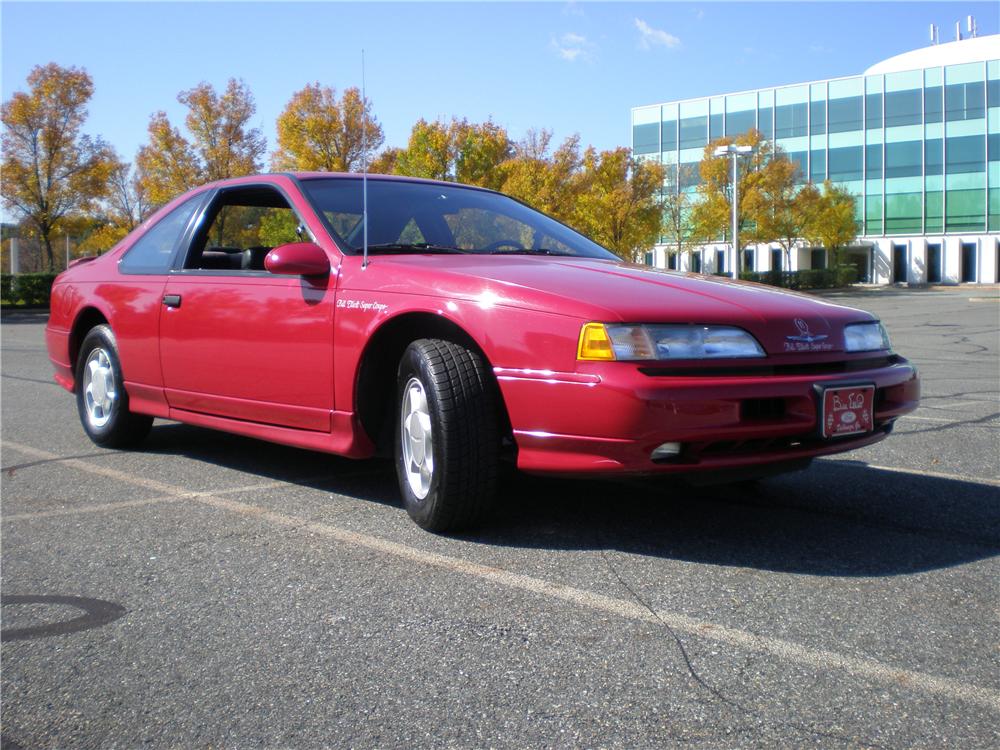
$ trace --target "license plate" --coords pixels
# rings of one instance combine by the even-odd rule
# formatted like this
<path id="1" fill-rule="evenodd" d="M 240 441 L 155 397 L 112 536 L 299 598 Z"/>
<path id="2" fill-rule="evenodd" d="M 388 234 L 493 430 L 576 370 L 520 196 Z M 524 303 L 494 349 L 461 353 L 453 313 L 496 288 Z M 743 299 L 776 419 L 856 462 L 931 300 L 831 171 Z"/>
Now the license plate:
<path id="1" fill-rule="evenodd" d="M 831 438 L 866 433 L 873 429 L 874 385 L 862 385 L 827 388 L 822 391 L 821 411 L 822 437 Z"/>

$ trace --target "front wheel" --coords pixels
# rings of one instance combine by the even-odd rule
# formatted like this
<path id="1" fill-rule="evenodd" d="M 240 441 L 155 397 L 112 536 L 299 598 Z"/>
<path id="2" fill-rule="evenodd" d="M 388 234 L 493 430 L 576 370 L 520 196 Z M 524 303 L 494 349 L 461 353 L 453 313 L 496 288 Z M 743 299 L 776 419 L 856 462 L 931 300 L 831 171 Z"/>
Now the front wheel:
<path id="1" fill-rule="evenodd" d="M 483 358 L 479 354 L 453 342 L 434 339 L 420 339 L 410 344 L 400 361 L 397 380 L 398 412 L 395 431 L 395 460 L 400 489 L 407 512 L 419 526 L 435 532 L 453 531 L 475 525 L 491 508 L 496 494 L 500 443 L 497 394 Z"/>
<path id="2" fill-rule="evenodd" d="M 125 389 L 117 346 L 112 329 L 106 325 L 99 325 L 89 331 L 84 339 L 79 352 L 76 376 L 76 392 L 79 415 L 84 429 L 94 443 L 111 448 L 123 448 L 138 444 L 148 433 L 152 424 L 152 417 L 133 413 L 129 409 L 128 395 Z"/>

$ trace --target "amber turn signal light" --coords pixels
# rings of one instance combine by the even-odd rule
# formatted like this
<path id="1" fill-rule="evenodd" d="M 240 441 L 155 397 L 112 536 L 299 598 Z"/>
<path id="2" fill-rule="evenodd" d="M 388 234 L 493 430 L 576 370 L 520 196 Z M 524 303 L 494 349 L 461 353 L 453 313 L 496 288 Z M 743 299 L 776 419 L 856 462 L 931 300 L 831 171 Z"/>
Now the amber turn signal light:
<path id="1" fill-rule="evenodd" d="M 591 322 L 584 325 L 581 330 L 578 347 L 578 360 L 589 360 L 606 361 L 615 359 L 614 351 L 612 347 L 611 340 L 603 324 Z"/>

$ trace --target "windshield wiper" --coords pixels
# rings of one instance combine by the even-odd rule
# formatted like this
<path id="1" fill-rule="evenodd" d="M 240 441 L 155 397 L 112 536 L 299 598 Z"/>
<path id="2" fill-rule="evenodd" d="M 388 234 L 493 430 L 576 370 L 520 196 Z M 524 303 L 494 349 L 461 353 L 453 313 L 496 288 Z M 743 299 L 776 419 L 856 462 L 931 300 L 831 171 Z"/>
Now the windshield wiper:
<path id="1" fill-rule="evenodd" d="M 381 243 L 368 245 L 369 252 L 396 252 L 405 253 L 409 252 L 422 253 L 439 253 L 443 254 L 452 253 L 463 253 L 461 249 L 456 247 L 423 242 L 417 243 L 407 243 L 391 242 L 389 243 Z M 363 247 L 356 247 L 352 249 L 356 251 L 361 251 Z"/>
<path id="2" fill-rule="evenodd" d="M 488 254 L 499 254 L 504 255 L 511 254 L 534 255 L 567 256 L 575 257 L 573 253 L 557 250 L 550 248 L 539 247 L 537 248 L 523 248 L 497 249 L 493 250 Z"/>

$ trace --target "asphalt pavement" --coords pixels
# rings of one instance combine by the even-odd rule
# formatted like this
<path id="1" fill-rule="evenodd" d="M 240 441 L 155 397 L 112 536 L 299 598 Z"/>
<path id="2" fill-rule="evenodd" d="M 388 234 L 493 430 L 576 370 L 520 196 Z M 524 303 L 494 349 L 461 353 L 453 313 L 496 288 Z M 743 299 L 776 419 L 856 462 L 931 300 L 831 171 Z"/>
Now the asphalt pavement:
<path id="1" fill-rule="evenodd" d="M 44 314 L 4 313 L 2 323 L 2 629 L 0 719 L 4 748 L 665 747 L 996 748 L 1000 742 L 1000 300 L 997 288 L 851 291 L 827 296 L 880 314 L 897 350 L 921 368 L 924 404 L 880 445 L 816 462 L 809 470 L 752 484 L 691 488 L 673 482 L 642 486 L 516 477 L 506 480 L 497 517 L 480 533 L 455 537 L 432 536 L 413 525 L 401 506 L 389 462 L 357 462 L 159 421 L 141 452 L 114 452 L 93 446 L 80 428 L 72 396 L 53 384 L 43 342 Z"/>

